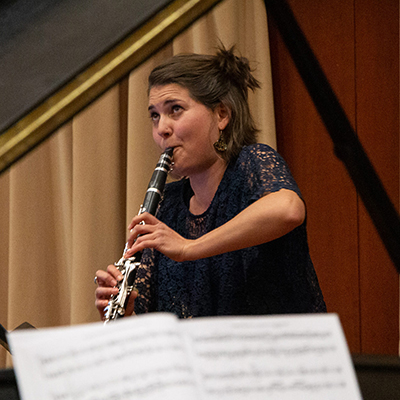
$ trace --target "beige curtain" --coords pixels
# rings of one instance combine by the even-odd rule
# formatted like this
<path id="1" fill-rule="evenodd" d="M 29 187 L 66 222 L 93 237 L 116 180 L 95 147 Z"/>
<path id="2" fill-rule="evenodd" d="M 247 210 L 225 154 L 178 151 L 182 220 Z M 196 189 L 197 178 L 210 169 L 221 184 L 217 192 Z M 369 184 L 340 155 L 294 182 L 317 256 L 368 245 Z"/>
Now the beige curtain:
<path id="1" fill-rule="evenodd" d="M 147 77 L 151 69 L 164 58 L 182 52 L 213 53 L 220 40 L 227 47 L 235 44 L 238 51 L 249 59 L 263 88 L 249 98 L 257 125 L 261 130 L 260 141 L 275 146 L 275 133 L 266 11 L 262 0 L 226 0 L 218 6 L 146 63 L 131 73 L 129 77 L 113 88 L 0 177 L 1 236 L 0 245 L 0 323 L 9 331 L 26 321 L 39 328 L 98 321 L 98 313 L 94 306 L 94 276 L 97 269 L 103 269 L 121 257 L 126 237 L 126 227 L 131 218 L 137 213 L 159 153 L 152 140 L 150 123 L 147 111 Z M 0 354 L 0 368 L 12 363 L 2 348 Z"/>

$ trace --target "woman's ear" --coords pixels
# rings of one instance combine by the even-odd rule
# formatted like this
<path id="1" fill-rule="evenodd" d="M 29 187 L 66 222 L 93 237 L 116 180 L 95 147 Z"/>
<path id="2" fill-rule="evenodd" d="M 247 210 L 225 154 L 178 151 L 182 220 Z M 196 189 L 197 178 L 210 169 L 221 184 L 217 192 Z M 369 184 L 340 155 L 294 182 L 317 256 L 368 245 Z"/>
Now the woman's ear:
<path id="1" fill-rule="evenodd" d="M 215 111 L 218 119 L 218 127 L 220 131 L 224 130 L 228 124 L 230 120 L 231 114 L 230 109 L 223 103 L 221 103 L 217 106 Z"/>

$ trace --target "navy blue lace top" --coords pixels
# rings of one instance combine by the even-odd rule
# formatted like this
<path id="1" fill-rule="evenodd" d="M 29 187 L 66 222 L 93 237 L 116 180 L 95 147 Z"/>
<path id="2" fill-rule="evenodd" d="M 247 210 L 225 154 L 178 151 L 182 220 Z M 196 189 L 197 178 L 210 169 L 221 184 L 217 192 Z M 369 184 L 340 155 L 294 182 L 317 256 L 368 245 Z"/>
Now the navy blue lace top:
<path id="1" fill-rule="evenodd" d="M 139 295 L 135 303 L 135 313 L 141 313 L 155 311 L 171 312 L 182 318 L 202 316 L 300 313 L 325 312 L 326 308 L 314 268 L 309 255 L 305 221 L 302 225 L 280 238 L 261 245 L 194 261 L 175 262 L 157 251 L 147 248 L 143 253 L 141 266 L 137 272 L 136 283 Z M 189 199 L 193 195 L 188 178 L 167 184 L 158 210 L 157 217 L 185 238 L 194 239 L 227 222 L 249 205 L 261 197 L 284 188 L 295 191 L 300 196 L 300 192 L 285 162 L 279 154 L 269 146 L 262 144 L 256 144 L 243 148 L 238 158 L 229 164 L 212 202 L 207 211 L 200 215 L 193 215 L 189 210 Z"/>

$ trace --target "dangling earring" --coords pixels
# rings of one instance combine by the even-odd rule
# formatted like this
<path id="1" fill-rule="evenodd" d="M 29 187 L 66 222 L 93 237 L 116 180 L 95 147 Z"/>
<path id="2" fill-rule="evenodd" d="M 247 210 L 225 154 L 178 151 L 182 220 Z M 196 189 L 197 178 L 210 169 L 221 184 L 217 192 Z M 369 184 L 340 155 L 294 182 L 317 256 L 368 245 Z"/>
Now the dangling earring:
<path id="1" fill-rule="evenodd" d="M 227 145 L 224 140 L 222 135 L 223 133 L 223 131 L 220 131 L 220 135 L 218 141 L 217 141 L 213 144 L 216 151 L 221 152 L 225 152 L 227 149 Z"/>

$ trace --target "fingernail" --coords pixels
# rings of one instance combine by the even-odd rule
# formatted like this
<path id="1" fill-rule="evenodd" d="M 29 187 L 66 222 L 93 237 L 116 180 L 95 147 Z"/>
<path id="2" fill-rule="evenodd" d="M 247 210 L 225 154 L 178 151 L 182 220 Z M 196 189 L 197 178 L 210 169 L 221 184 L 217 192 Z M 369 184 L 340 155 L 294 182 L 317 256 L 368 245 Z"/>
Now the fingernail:
<path id="1" fill-rule="evenodd" d="M 117 277 L 118 281 L 120 281 L 124 278 L 122 277 L 124 276 L 120 275 Z"/>

